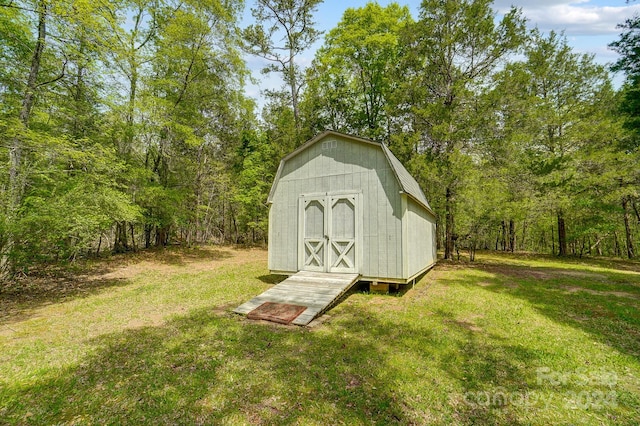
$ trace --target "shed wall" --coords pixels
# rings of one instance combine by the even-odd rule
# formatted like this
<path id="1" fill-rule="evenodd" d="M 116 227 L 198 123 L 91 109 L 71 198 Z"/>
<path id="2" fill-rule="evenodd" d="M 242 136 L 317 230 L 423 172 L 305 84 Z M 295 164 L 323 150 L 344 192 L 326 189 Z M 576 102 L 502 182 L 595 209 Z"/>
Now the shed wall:
<path id="1" fill-rule="evenodd" d="M 298 271 L 298 206 L 300 195 L 350 191 L 362 193 L 362 258 L 360 274 L 364 277 L 370 277 L 402 279 L 402 210 L 399 185 L 382 150 L 373 144 L 356 142 L 335 137 L 328 137 L 312 145 L 286 161 L 273 197 L 270 211 L 269 246 L 269 268 L 274 271 L 293 272 Z"/>
<path id="2" fill-rule="evenodd" d="M 410 277 L 424 270 L 425 267 L 433 265 L 436 261 L 437 252 L 436 247 L 436 229 L 435 218 L 419 205 L 413 199 L 409 198 L 407 202 L 407 246 L 406 244 L 408 267 L 408 276 Z"/>

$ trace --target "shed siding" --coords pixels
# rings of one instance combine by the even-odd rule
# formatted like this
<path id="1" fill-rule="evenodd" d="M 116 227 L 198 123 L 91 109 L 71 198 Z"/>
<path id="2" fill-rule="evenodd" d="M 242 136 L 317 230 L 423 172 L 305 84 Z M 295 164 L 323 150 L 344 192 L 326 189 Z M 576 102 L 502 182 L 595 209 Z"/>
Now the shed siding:
<path id="1" fill-rule="evenodd" d="M 436 262 L 436 255 L 437 257 L 435 234 L 436 230 L 435 220 L 428 212 L 412 199 L 408 197 L 407 206 L 407 226 L 408 230 L 407 235 L 407 243 L 408 277 L 413 276 Z"/>
<path id="2" fill-rule="evenodd" d="M 298 205 L 300 195 L 327 193 L 342 191 L 362 192 L 363 243 L 362 252 L 363 256 L 361 274 L 365 277 L 372 277 L 402 279 L 402 209 L 400 195 L 400 187 L 383 151 L 374 145 L 346 140 L 336 137 L 327 137 L 288 159 L 284 164 L 278 184 L 273 195 L 270 213 L 269 246 L 269 269 L 277 271 L 298 271 Z"/>

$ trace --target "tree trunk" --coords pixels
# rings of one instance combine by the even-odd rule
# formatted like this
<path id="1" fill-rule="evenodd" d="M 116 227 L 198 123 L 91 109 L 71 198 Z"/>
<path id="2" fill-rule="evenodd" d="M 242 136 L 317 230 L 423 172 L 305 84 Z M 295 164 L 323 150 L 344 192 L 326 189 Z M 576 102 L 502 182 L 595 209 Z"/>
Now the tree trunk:
<path id="1" fill-rule="evenodd" d="M 149 224 L 145 224 L 144 228 L 145 248 L 147 249 L 151 247 L 151 235 L 153 228 L 153 226 Z"/>
<path id="2" fill-rule="evenodd" d="M 558 256 L 566 256 L 567 252 L 566 231 L 565 222 L 562 211 L 558 211 L 557 215 L 558 231 Z"/>
<path id="3" fill-rule="evenodd" d="M 254 228 L 253 226 L 251 230 L 252 234 L 252 244 L 255 244 L 256 238 L 255 226 Z M 256 217 L 256 224 L 258 220 L 257 219 Z"/>
<path id="4" fill-rule="evenodd" d="M 117 253 L 123 253 L 129 250 L 127 232 L 127 223 L 124 221 L 116 223 L 116 228 L 114 246 L 113 252 Z"/>
<path id="5" fill-rule="evenodd" d="M 555 231 L 553 225 L 551 227 L 552 246 L 552 255 L 555 255 Z"/>
<path id="6" fill-rule="evenodd" d="M 100 235 L 98 246 L 96 250 L 96 257 L 99 257 L 100 253 L 101 246 L 102 242 L 102 235 Z"/>
<path id="7" fill-rule="evenodd" d="M 298 85 L 295 70 L 294 60 L 295 54 L 293 47 L 290 48 L 289 69 L 289 83 L 291 88 L 292 106 L 296 131 L 300 131 L 300 118 L 298 96 Z M 295 143 L 298 143 L 297 139 Z"/>
<path id="8" fill-rule="evenodd" d="M 155 244 L 157 247 L 166 246 L 168 245 L 170 231 L 169 226 L 163 226 L 161 227 L 156 227 L 156 235 Z"/>
<path id="9" fill-rule="evenodd" d="M 507 232 L 506 227 L 506 223 L 503 219 L 501 222 L 501 245 L 502 251 L 506 251 L 507 245 L 507 238 L 506 236 Z"/>
<path id="10" fill-rule="evenodd" d="M 509 224 L 509 248 L 511 252 L 514 252 L 515 250 L 516 237 L 515 230 L 515 223 L 513 219 L 510 219 Z"/>
<path id="11" fill-rule="evenodd" d="M 638 209 L 637 205 L 635 201 L 633 201 L 632 204 L 637 220 L 638 224 L 640 224 L 640 211 Z"/>
<path id="12" fill-rule="evenodd" d="M 234 244 L 238 244 L 240 239 L 239 234 L 239 233 L 235 217 L 236 216 L 232 217 L 232 223 L 234 238 L 233 240 Z"/>
<path id="13" fill-rule="evenodd" d="M 614 255 L 617 256 L 621 256 L 621 253 L 619 241 L 617 236 L 617 232 L 614 231 L 613 236 L 614 234 Z"/>
<path id="14" fill-rule="evenodd" d="M 590 247 L 590 253 L 595 248 L 598 256 L 602 256 L 602 251 L 601 246 L 600 244 L 603 239 L 609 235 L 607 234 L 606 234 L 602 237 L 598 237 L 597 233 L 595 236 L 596 242 L 592 245 Z"/>
<path id="15" fill-rule="evenodd" d="M 629 259 L 633 259 L 635 256 L 632 238 L 632 234 L 630 224 L 630 216 L 628 206 L 630 199 L 629 195 L 622 198 L 623 215 L 624 219 L 626 240 L 627 256 Z"/>
<path id="16" fill-rule="evenodd" d="M 453 192 L 450 187 L 446 188 L 445 211 L 446 218 L 445 231 L 445 252 L 444 259 L 453 259 L 454 243 L 454 224 L 453 205 L 454 197 Z"/>
<path id="17" fill-rule="evenodd" d="M 133 251 L 136 252 L 137 250 L 137 248 L 135 240 L 135 235 L 134 224 L 130 222 L 129 226 L 131 237 L 131 246 Z"/>
<path id="18" fill-rule="evenodd" d="M 38 36 L 33 53 L 27 83 L 23 97 L 19 118 L 25 130 L 28 128 L 29 121 L 35 98 L 35 94 L 42 56 L 45 47 L 46 37 L 47 1 L 41 0 L 38 4 Z M 20 135 L 16 135 L 12 140 L 9 152 L 9 168 L 8 201 L 6 213 L 6 221 L 10 226 L 15 222 L 18 209 L 22 201 L 25 179 L 22 172 L 22 146 L 23 142 Z M 0 248 L 0 279 L 6 279 L 12 272 L 13 266 L 10 259 L 10 255 L 15 243 L 13 234 L 10 229 L 7 233 L 6 243 Z"/>

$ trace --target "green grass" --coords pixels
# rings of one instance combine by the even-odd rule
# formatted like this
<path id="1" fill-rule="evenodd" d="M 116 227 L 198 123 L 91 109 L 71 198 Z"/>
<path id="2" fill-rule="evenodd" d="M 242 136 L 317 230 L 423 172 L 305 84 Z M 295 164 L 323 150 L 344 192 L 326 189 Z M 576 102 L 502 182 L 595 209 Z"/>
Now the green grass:
<path id="1" fill-rule="evenodd" d="M 377 424 L 599 424 L 635 425 L 640 417 L 640 263 L 607 260 L 562 260 L 544 256 L 480 253 L 475 264 L 442 262 L 411 289 L 398 296 L 354 292 L 327 314 L 321 324 L 310 329 L 248 321 L 230 310 L 279 280 L 267 273 L 265 251 L 205 248 L 146 253 L 125 263 L 121 258 L 92 265 L 89 273 L 78 270 L 74 278 L 58 276 L 34 281 L 22 280 L 16 288 L 0 293 L 0 423 L 17 424 Z"/>

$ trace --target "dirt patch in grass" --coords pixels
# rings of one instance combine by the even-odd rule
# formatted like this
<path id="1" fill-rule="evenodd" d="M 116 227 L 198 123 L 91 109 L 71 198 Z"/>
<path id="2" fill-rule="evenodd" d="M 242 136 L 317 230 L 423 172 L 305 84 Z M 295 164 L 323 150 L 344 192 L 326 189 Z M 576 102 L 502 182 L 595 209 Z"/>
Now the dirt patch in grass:
<path id="1" fill-rule="evenodd" d="M 479 326 L 477 325 L 476 320 L 483 318 L 483 315 L 477 314 L 471 314 L 464 317 L 459 318 L 455 319 L 445 319 L 444 322 L 448 324 L 453 324 L 469 331 L 476 332 L 481 332 L 484 330 Z"/>
<path id="2" fill-rule="evenodd" d="M 143 318 L 136 318 L 131 320 L 124 328 L 131 329 L 146 327 L 150 326 L 155 327 L 165 324 L 166 320 L 163 314 L 159 313 L 152 313 L 149 315 L 147 315 Z"/>
<path id="3" fill-rule="evenodd" d="M 159 253 L 149 252 L 134 256 L 134 260 L 124 259 L 120 262 L 116 258 L 108 271 L 103 270 L 91 271 L 85 279 L 129 279 L 142 273 L 151 271 L 166 274 L 185 273 L 185 266 L 190 273 L 194 273 L 213 270 L 223 265 L 237 265 L 266 260 L 267 254 L 266 250 L 254 248 L 240 249 L 232 249 L 228 247 L 201 247 L 197 248 L 188 248 L 168 249 Z"/>
<path id="4" fill-rule="evenodd" d="M 468 321 L 457 320 L 453 321 L 448 321 L 448 320 L 444 322 L 452 323 L 458 326 L 473 332 L 478 332 L 482 331 L 482 328 Z"/>
<path id="5" fill-rule="evenodd" d="M 345 389 L 348 390 L 352 390 L 361 386 L 362 384 L 362 379 L 359 377 L 355 375 L 351 374 L 346 374 L 344 378 L 346 383 Z"/>
<path id="6" fill-rule="evenodd" d="M 585 292 L 592 295 L 607 297 L 608 296 L 614 296 L 623 298 L 627 298 L 636 300 L 640 300 L 639 296 L 631 293 L 620 291 L 602 291 L 594 290 L 582 287 L 574 286 L 563 286 L 565 285 L 559 287 L 563 289 L 567 292 L 570 293 Z"/>
<path id="7" fill-rule="evenodd" d="M 487 272 L 519 279 L 548 280 L 557 279 L 561 277 L 581 279 L 587 279 L 597 281 L 606 281 L 606 276 L 597 273 L 584 271 L 572 270 L 567 270 L 552 268 L 530 268 L 519 266 L 504 264 L 506 265 L 499 265 L 477 264 L 477 268 Z"/>

